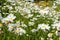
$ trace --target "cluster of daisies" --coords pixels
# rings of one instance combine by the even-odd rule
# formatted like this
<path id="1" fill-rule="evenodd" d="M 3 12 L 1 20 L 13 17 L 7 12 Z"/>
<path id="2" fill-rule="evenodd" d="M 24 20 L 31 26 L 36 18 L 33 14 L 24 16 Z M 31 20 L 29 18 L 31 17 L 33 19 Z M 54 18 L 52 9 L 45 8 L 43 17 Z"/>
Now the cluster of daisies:
<path id="1" fill-rule="evenodd" d="M 29 36 L 29 33 L 31 33 L 33 34 L 37 32 L 37 34 L 36 34 L 37 35 L 37 34 L 40 34 L 41 37 L 42 37 L 41 40 L 43 40 L 44 39 L 44 36 L 47 36 L 47 40 L 51 39 L 52 40 L 54 39 L 52 37 L 56 36 L 57 37 L 57 36 L 60 36 L 60 9 L 59 8 L 60 8 L 60 4 L 59 1 L 54 1 L 53 3 L 51 3 L 52 6 L 46 6 L 46 7 L 43 7 L 44 6 L 36 5 L 35 3 L 32 2 L 24 1 L 24 0 L 23 1 L 20 1 L 20 0 L 6 0 L 6 3 L 3 4 L 4 6 L 0 6 L 1 9 L 2 11 L 0 11 L 1 13 L 0 13 L 0 21 L 1 23 L 0 23 L 0 31 L 2 31 L 2 28 L 4 25 L 6 25 L 8 29 L 8 31 L 12 32 L 19 35 L 22 35 L 25 34 L 26 36 Z M 6 10 L 8 10 L 6 11 Z M 41 35 L 41 34 L 43 34 Z M 0 32 L 1 33 L 1 32 Z M 46 34 L 46 35 L 45 35 Z"/>

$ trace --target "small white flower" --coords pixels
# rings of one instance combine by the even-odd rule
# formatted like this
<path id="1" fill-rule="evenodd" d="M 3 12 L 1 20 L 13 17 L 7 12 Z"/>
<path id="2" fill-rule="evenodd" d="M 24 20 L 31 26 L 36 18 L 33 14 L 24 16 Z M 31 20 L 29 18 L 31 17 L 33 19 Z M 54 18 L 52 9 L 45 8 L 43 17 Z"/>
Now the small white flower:
<path id="1" fill-rule="evenodd" d="M 34 0 L 31 0 L 31 2 L 34 2 Z"/>
<path id="2" fill-rule="evenodd" d="M 20 35 L 25 34 L 27 32 L 23 29 L 21 28 L 17 28 L 13 31 L 16 33 Z"/>
<path id="3" fill-rule="evenodd" d="M 38 24 L 38 26 L 37 30 L 42 29 L 43 30 L 47 29 L 48 31 L 50 28 L 51 27 L 47 24 Z"/>
<path id="4" fill-rule="evenodd" d="M 33 20 L 37 20 L 37 18 L 33 18 Z"/>
<path id="5" fill-rule="evenodd" d="M 58 29 L 56 30 L 60 30 L 60 22 L 52 24 L 53 27 L 56 28 Z"/>
<path id="6" fill-rule="evenodd" d="M 26 8 L 23 8 L 23 11 L 29 14 L 31 13 L 30 9 Z"/>
<path id="7" fill-rule="evenodd" d="M 48 37 L 52 37 L 53 33 L 48 33 Z"/>
<path id="8" fill-rule="evenodd" d="M 56 30 L 56 33 L 55 31 L 56 36 L 60 36 L 60 30 Z"/>
<path id="9" fill-rule="evenodd" d="M 28 26 L 23 22 L 21 22 L 21 26 L 25 28 L 26 27 Z"/>
<path id="10" fill-rule="evenodd" d="M 55 3 L 54 2 L 52 8 L 56 8 L 57 7 Z"/>
<path id="11" fill-rule="evenodd" d="M 12 14 L 9 14 L 7 17 L 9 21 L 13 22 L 13 20 L 17 17 Z"/>
<path id="12" fill-rule="evenodd" d="M 50 40 L 53 40 L 51 37 Z"/>
<path id="13" fill-rule="evenodd" d="M 26 36 L 29 36 L 29 34 L 26 34 Z"/>
<path id="14" fill-rule="evenodd" d="M 33 32 L 34 32 L 38 31 L 35 29 L 30 30 Z"/>
<path id="15" fill-rule="evenodd" d="M 44 40 L 43 36 L 42 38 L 41 36 L 41 40 Z"/>
<path id="16" fill-rule="evenodd" d="M 44 8 L 46 9 L 42 9 L 38 12 L 43 16 L 44 14 L 48 14 L 49 10 L 49 7 Z"/>
<path id="17" fill-rule="evenodd" d="M 16 24 L 13 24 L 9 23 L 8 26 L 8 30 L 11 31 L 14 29 L 15 25 Z"/>
<path id="18" fill-rule="evenodd" d="M 38 12 L 42 15 L 49 13 L 47 12 L 49 11 L 41 10 Z"/>
<path id="19" fill-rule="evenodd" d="M 60 0 L 56 0 L 56 3 L 60 4 Z"/>
<path id="20" fill-rule="evenodd" d="M 13 9 L 12 6 L 9 6 L 8 9 L 11 10 Z"/>
<path id="21" fill-rule="evenodd" d="M 0 21 L 3 21 L 1 22 L 7 24 L 9 22 L 8 18 L 4 18 Z"/>
<path id="22" fill-rule="evenodd" d="M 14 0 L 7 0 L 7 2 L 14 2 Z"/>
<path id="23" fill-rule="evenodd" d="M 27 28 L 27 25 L 23 23 L 23 24 L 20 25 L 25 28 L 26 26 Z"/>
<path id="24" fill-rule="evenodd" d="M 16 21 L 15 25 L 18 27 L 20 27 L 20 21 Z"/>
<path id="25" fill-rule="evenodd" d="M 33 26 L 34 24 L 34 22 L 29 22 L 29 26 Z"/>
<path id="26" fill-rule="evenodd" d="M 32 14 L 28 14 L 28 18 L 32 17 L 34 15 Z"/>

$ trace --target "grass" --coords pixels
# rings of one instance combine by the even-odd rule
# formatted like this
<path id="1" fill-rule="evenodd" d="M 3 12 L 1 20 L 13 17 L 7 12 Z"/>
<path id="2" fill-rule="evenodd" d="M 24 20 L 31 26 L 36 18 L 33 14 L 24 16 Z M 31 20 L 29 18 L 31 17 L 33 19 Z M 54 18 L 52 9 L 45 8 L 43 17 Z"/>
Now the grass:
<path id="1" fill-rule="evenodd" d="M 0 18 L 0 24 L 2 24 L 4 26 L 0 27 L 2 29 L 0 30 L 0 40 L 43 40 L 44 39 L 44 40 L 50 40 L 50 39 L 53 39 L 53 40 L 59 40 L 59 36 L 58 36 L 55 33 L 57 31 L 57 29 L 53 29 L 51 25 L 55 22 L 52 18 L 54 18 L 55 17 L 55 15 L 51 17 L 51 16 L 49 16 L 49 14 L 47 15 L 46 14 L 43 16 L 39 12 L 36 12 L 34 11 L 34 12 L 31 12 L 31 14 L 33 14 L 33 16 L 28 18 L 28 16 L 29 14 L 28 14 L 24 12 L 21 13 L 21 11 L 19 10 L 16 12 L 17 9 L 15 9 L 16 6 L 19 6 L 19 4 L 16 5 L 14 6 L 14 5 L 13 6 L 11 4 L 10 2 L 6 2 L 6 0 L 0 0 L 0 9 L 1 9 L 1 12 L 0 12 L 3 18 L 7 17 L 11 13 L 14 14 L 14 16 L 16 16 L 16 19 L 13 20 L 13 22 L 11 22 L 10 21 L 6 24 L 2 22 Z M 17 34 L 15 32 L 13 32 L 17 27 L 11 31 L 8 30 L 9 28 L 8 28 L 8 24 L 11 23 L 15 24 L 18 21 L 20 22 L 20 25 L 22 25 L 22 21 L 26 25 L 28 26 L 25 28 L 21 26 L 18 27 L 19 29 L 20 27 L 23 28 L 24 30 L 26 30 L 26 34 L 20 35 L 18 33 Z M 36 32 L 31 32 L 32 29 L 37 29 L 38 26 L 38 24 L 43 24 L 44 23 L 44 24 L 49 24 L 50 27 L 50 30 L 47 30 L 45 31 L 40 29 L 37 31 Z M 29 26 L 29 22 L 33 22 L 30 20 L 34 18 L 37 18 L 38 20 L 35 20 L 33 21 L 34 22 L 34 25 L 33 26 Z M 58 4 L 56 3 L 56 5 L 57 7 L 54 10 L 57 12 L 60 12 L 60 9 L 59 8 L 60 8 L 60 4 Z M 49 4 L 48 7 L 52 7 L 54 1 L 52 1 L 48 3 Z M 8 5 L 12 6 L 13 8 L 12 10 L 8 9 L 8 7 L 6 7 Z M 53 33 L 52 37 L 48 37 L 48 33 Z M 60 16 L 58 16 L 58 22 L 60 21 L 60 18 L 59 18 Z M 40 17 L 36 17 L 38 14 Z M 24 13 L 25 15 L 20 15 Z M 44 8 L 48 6 L 44 6 Z M 6 3 L 5 5 L 4 3 Z M 8 13 L 7 15 L 6 13 Z M 4 7 L 5 6 L 5 8 Z M 13 11 L 11 12 L 11 11 Z M 40 6 L 40 5 L 39 5 Z M 18 8 L 19 9 L 19 8 Z M 15 11 L 15 12 L 14 11 Z M 20 11 L 20 12 L 19 11 Z M 28 11 L 27 11 L 28 12 Z M 56 14 L 57 15 L 57 14 Z M 59 15 L 59 14 L 58 14 Z M 50 19 L 49 19 L 50 18 Z M 32 23 L 31 23 L 32 24 Z M 18 25 L 17 25 L 18 26 Z"/>

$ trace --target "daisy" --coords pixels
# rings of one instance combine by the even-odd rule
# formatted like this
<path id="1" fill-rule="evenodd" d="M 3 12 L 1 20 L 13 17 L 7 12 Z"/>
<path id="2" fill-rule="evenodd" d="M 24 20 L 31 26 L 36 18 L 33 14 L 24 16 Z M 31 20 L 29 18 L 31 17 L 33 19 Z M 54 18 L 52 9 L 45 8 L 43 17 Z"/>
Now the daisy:
<path id="1" fill-rule="evenodd" d="M 38 12 L 42 15 L 50 13 L 49 12 L 49 7 L 44 8 L 46 9 L 42 9 Z"/>
<path id="2" fill-rule="evenodd" d="M 28 24 L 29 26 L 33 26 L 34 24 L 34 22 L 29 22 Z"/>
<path id="3" fill-rule="evenodd" d="M 7 17 L 9 21 L 13 22 L 13 20 L 17 17 L 12 14 L 9 14 Z"/>
<path id="4" fill-rule="evenodd" d="M 14 0 L 7 0 L 7 2 L 14 2 Z"/>
<path id="5" fill-rule="evenodd" d="M 42 29 L 43 30 L 47 29 L 48 31 L 50 28 L 51 27 L 47 24 L 38 24 L 38 26 L 37 30 Z"/>
<path id="6" fill-rule="evenodd" d="M 24 27 L 24 28 L 28 26 L 23 22 L 22 21 L 20 26 Z"/>
<path id="7" fill-rule="evenodd" d="M 20 27 L 20 21 L 16 21 L 15 25 L 18 27 Z"/>
<path id="8" fill-rule="evenodd" d="M 55 29 L 60 30 L 60 22 L 52 24 L 53 28 L 57 28 Z"/>
<path id="9" fill-rule="evenodd" d="M 60 36 L 60 30 L 56 30 L 56 33 L 55 31 L 56 36 Z"/>
<path id="10" fill-rule="evenodd" d="M 13 24 L 9 23 L 8 26 L 8 30 L 11 31 L 15 28 L 15 24 Z"/>
<path id="11" fill-rule="evenodd" d="M 26 26 L 27 28 L 27 25 L 23 23 L 23 24 L 20 25 L 25 28 Z"/>
<path id="12" fill-rule="evenodd" d="M 20 28 L 16 28 L 14 31 L 15 33 L 21 35 L 26 33 L 26 31 L 24 29 Z"/>
<path id="13" fill-rule="evenodd" d="M 13 9 L 12 6 L 9 6 L 8 9 L 11 10 Z"/>
<path id="14" fill-rule="evenodd" d="M 60 0 L 56 0 L 56 3 L 59 4 L 60 4 Z"/>
<path id="15" fill-rule="evenodd" d="M 48 37 L 52 37 L 53 33 L 48 33 Z"/>
<path id="16" fill-rule="evenodd" d="M 34 15 L 32 14 L 28 14 L 28 18 L 32 17 Z"/>
<path id="17" fill-rule="evenodd" d="M 8 18 L 4 18 L 1 20 L 3 24 L 4 22 L 5 24 L 9 23 L 9 22 Z"/>
<path id="18" fill-rule="evenodd" d="M 29 14 L 31 13 L 30 9 L 26 8 L 23 8 L 23 11 Z"/>
<path id="19" fill-rule="evenodd" d="M 31 32 L 36 32 L 37 30 L 36 29 L 32 29 Z"/>

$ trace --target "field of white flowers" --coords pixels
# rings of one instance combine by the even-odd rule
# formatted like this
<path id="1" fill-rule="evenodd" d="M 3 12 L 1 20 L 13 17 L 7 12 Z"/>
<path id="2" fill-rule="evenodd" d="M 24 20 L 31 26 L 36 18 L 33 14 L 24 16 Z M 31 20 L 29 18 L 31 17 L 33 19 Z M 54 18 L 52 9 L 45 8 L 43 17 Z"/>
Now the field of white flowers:
<path id="1" fill-rule="evenodd" d="M 35 1 L 31 0 L 31 2 L 27 0 L 0 0 L 0 40 L 60 40 L 60 1 L 59 0 L 46 2 L 42 1 L 38 2 L 40 3 L 35 3 L 33 2 Z"/>

